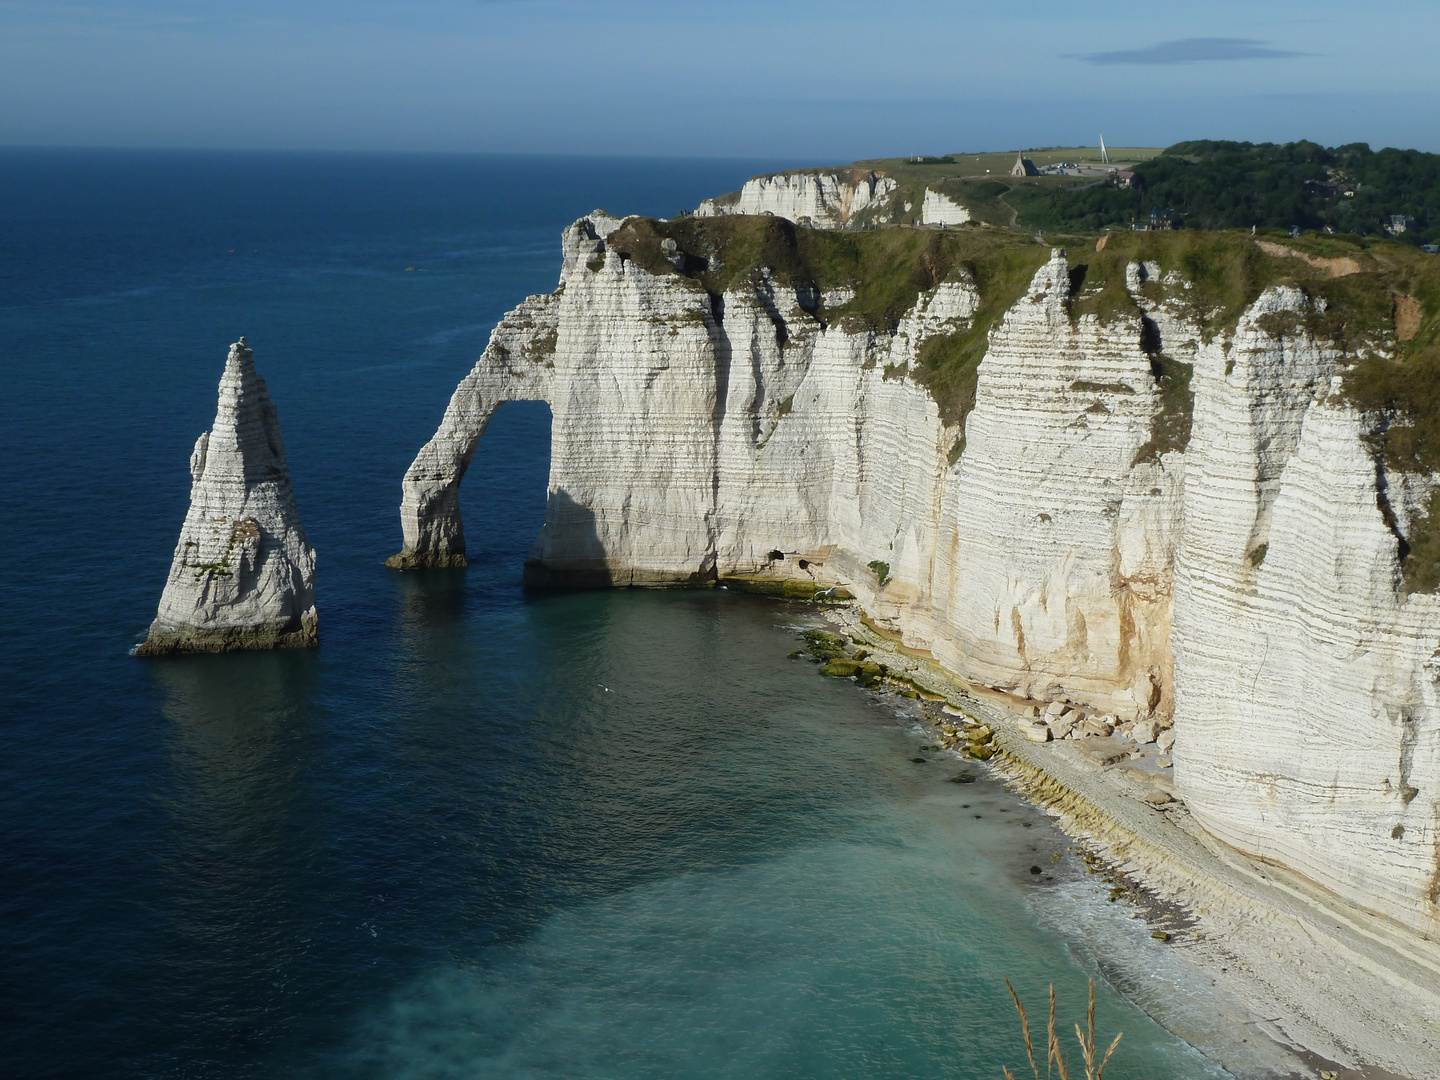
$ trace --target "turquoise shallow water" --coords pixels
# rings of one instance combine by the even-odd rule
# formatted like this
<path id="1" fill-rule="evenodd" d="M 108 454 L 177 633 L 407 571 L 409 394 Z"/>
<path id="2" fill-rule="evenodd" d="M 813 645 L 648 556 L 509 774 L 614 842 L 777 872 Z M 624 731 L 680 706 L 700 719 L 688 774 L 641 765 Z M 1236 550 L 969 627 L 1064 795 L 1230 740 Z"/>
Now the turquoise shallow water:
<path id="1" fill-rule="evenodd" d="M 463 494 L 473 564 L 467 572 L 395 575 L 380 564 L 398 545 L 399 478 L 503 310 L 555 281 L 560 227 L 591 207 L 668 214 L 776 163 L 5 152 L 0 163 L 0 366 L 6 379 L 0 487 L 5 549 L 0 786 L 0 1053 L 13 1075 L 68 1077 L 980 1077 L 1023 1061 L 1005 976 L 1038 1008 L 1051 980 L 1075 1017 L 1093 971 L 1169 971 L 1163 947 L 1088 915 L 1064 847 L 1042 818 L 990 783 L 951 785 L 952 761 L 913 762 L 920 740 L 902 709 L 786 658 L 806 610 L 721 592 L 536 594 L 521 589 L 520 566 L 543 516 L 549 433 L 545 406 L 505 406 L 487 433 Z M 138 662 L 126 653 L 151 619 L 186 503 L 188 450 L 210 420 L 226 345 L 246 333 L 278 405 L 302 514 L 319 556 L 320 651 Z M 1101 980 L 1099 1026 L 1127 1033 L 1107 1076 L 1200 1078 L 1218 1071 Z"/>

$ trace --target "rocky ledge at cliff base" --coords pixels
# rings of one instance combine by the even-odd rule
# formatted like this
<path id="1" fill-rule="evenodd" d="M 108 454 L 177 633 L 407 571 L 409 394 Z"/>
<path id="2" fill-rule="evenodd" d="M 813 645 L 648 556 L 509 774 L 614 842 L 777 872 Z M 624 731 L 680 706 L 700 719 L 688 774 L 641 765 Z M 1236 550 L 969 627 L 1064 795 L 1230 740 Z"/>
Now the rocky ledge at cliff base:
<path id="1" fill-rule="evenodd" d="M 252 354 L 243 337 L 231 347 L 220 383 L 217 413 L 212 429 L 198 438 L 190 463 L 192 478 L 191 499 L 157 615 L 136 655 L 151 656 L 177 652 L 214 652 L 318 645 L 318 626 L 314 595 L 315 552 L 306 540 L 295 501 L 276 411 L 263 380 L 255 371 Z"/>

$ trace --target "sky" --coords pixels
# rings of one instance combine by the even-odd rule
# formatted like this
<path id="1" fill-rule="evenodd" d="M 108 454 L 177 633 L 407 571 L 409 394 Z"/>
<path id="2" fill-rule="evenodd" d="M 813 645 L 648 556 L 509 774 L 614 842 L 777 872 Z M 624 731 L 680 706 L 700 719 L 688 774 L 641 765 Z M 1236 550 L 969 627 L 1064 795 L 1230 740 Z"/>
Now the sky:
<path id="1" fill-rule="evenodd" d="M 805 162 L 1060 145 L 1162 146 L 1192 138 L 1371 143 L 1440 151 L 1439 3 L 1392 0 L 1253 0 L 1198 3 L 844 0 L 111 0 L 0 0 L 0 145 L 481 152 L 791 158 Z"/>

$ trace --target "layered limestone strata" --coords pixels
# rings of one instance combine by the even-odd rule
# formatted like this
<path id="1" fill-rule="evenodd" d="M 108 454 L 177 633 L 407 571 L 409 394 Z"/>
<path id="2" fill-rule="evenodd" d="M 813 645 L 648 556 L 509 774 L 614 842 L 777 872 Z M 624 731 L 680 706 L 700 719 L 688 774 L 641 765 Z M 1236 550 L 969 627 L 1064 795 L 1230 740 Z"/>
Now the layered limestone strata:
<path id="1" fill-rule="evenodd" d="M 1169 714 L 1170 658 L 1168 632 L 1173 553 L 1183 468 L 1178 456 L 1137 464 L 1160 405 L 1149 354 L 1142 349 L 1142 324 L 1137 316 L 1102 325 L 1094 316 L 1071 319 L 1067 260 L 1058 252 L 991 334 L 966 430 L 965 450 L 946 485 L 927 598 L 932 611 L 926 643 L 944 665 L 982 682 L 1041 700 L 1074 700 L 1125 717 Z"/>
<path id="2" fill-rule="evenodd" d="M 1337 357 L 1304 337 L 1273 336 L 1259 326 L 1267 313 L 1306 306 L 1297 289 L 1276 289 L 1242 318 L 1229 349 L 1201 348 L 1195 362 L 1196 409 L 1187 480 L 1175 604 L 1176 782 L 1196 818 L 1212 833 L 1247 852 L 1276 860 L 1364 906 L 1433 935 L 1440 929 L 1440 728 L 1435 665 L 1440 638 L 1440 597 L 1404 593 L 1400 565 L 1402 537 L 1428 484 L 1388 475 L 1364 439 L 1370 428 L 1340 397 Z"/>
<path id="3" fill-rule="evenodd" d="M 942 194 L 927 188 L 924 194 L 921 207 L 921 223 L 927 225 L 957 226 L 965 224 L 971 220 L 970 210 Z"/>
<path id="4" fill-rule="evenodd" d="M 737 196 L 729 199 L 706 199 L 695 211 L 695 216 L 708 217 L 726 214 L 771 215 L 824 228 L 843 228 L 859 213 L 885 202 L 895 190 L 895 181 L 875 172 L 853 170 L 843 173 L 786 173 L 757 177 L 746 182 Z"/>
<path id="5" fill-rule="evenodd" d="M 1176 782 L 1199 823 L 1238 848 L 1284 862 L 1336 892 L 1424 933 L 1440 930 L 1440 718 L 1433 659 L 1440 641 L 1440 601 L 1401 588 L 1400 543 L 1431 488 L 1426 478 L 1388 476 L 1365 440 L 1368 425 L 1332 388 L 1341 357 L 1309 335 L 1307 294 L 1284 284 L 1264 290 L 1231 331 L 1210 340 L 1184 304 L 1155 301 L 1155 264 L 1130 264 L 1130 307 L 1083 315 L 1069 259 L 1058 250 L 992 328 L 964 423 L 949 423 L 918 376 L 926 341 L 968 329 L 984 301 L 964 271 L 923 292 L 890 334 L 836 315 L 855 290 L 789 285 L 762 267 L 712 294 L 686 273 L 683 252 L 652 273 L 606 243 L 619 222 L 596 214 L 566 230 L 561 287 L 507 314 L 405 479 L 401 566 L 454 565 L 464 557 L 457 488 L 489 415 L 505 399 L 546 399 L 553 410 L 552 459 L 546 522 L 526 566 L 531 584 L 733 585 L 793 593 L 845 588 L 878 624 L 964 678 L 1024 696 L 1174 727 Z M 1161 391 L 1165 364 L 1194 370 L 1180 437 L 1159 438 L 1177 405 Z"/>
<path id="6" fill-rule="evenodd" d="M 190 462 L 192 481 L 190 504 L 155 621 L 136 655 L 313 646 L 319 643 L 314 591 L 315 553 L 306 540 L 297 510 L 276 411 L 263 380 L 255 370 L 252 353 L 242 338 L 231 346 L 219 387 L 218 406 L 213 428 L 198 438 Z"/>

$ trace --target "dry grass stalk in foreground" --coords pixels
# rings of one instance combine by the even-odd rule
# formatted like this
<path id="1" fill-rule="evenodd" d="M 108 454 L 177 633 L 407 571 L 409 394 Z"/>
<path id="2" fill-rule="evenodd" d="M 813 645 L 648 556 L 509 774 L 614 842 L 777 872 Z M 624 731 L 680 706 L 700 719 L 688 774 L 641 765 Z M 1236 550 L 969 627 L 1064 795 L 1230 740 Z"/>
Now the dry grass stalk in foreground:
<path id="1" fill-rule="evenodd" d="M 1089 984 L 1088 1004 L 1085 1030 L 1077 1022 L 1075 1029 L 1085 1067 L 1085 1080 L 1103 1080 L 1103 1071 L 1124 1034 L 1118 1032 L 1097 1065 L 1094 1018 L 1095 1006 L 1094 985 L 1092 979 Z M 1061 1051 L 1055 1028 L 1055 1015 L 1056 1001 L 1053 983 L 1049 989 L 1049 1018 L 1047 1028 L 1047 1079 L 1051 1074 L 1052 1066 L 1060 1080 L 1069 1080 L 1068 1065 Z M 1027 1055 L 1036 1080 L 1039 1076 L 1027 1015 L 1012 984 L 1006 978 L 1006 983 L 1020 1017 Z M 1013 1075 L 1006 1066 L 1003 1070 L 1006 1080 L 1014 1080 Z"/>

